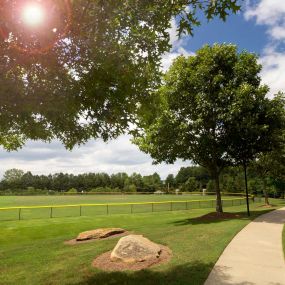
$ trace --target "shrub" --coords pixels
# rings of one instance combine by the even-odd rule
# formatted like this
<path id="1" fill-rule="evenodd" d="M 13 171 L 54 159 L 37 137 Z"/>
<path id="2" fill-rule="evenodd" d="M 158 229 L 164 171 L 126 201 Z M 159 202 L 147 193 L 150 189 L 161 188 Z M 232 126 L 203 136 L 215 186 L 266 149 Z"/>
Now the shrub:
<path id="1" fill-rule="evenodd" d="M 74 193 L 78 193 L 77 189 L 73 188 L 72 188 L 68 190 L 67 193 L 72 193 L 70 194 Z"/>

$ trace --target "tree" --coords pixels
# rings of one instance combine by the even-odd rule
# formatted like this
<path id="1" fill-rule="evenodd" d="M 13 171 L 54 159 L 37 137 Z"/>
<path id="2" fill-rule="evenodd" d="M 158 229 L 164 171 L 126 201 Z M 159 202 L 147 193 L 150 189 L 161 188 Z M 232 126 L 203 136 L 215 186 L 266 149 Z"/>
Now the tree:
<path id="1" fill-rule="evenodd" d="M 257 158 L 252 164 L 255 171 L 262 181 L 263 191 L 264 196 L 265 200 L 265 205 L 270 205 L 269 201 L 268 188 L 268 183 L 269 177 L 274 177 L 280 184 L 280 181 L 285 180 L 285 150 L 284 143 L 285 135 L 284 137 L 285 132 L 280 138 L 280 146 L 271 151 L 271 152 L 260 154 Z"/>
<path id="2" fill-rule="evenodd" d="M 170 49 L 168 29 L 173 18 L 178 18 L 177 34 L 185 33 L 192 34 L 194 26 L 199 25 L 198 15 L 203 15 L 209 20 L 215 17 L 225 20 L 228 14 L 239 10 L 238 0 L 222 0 L 218 1 L 206 0 L 145 1 L 137 0 L 107 0 L 103 1 L 85 0 L 73 0 L 43 1 L 46 9 L 53 12 L 52 16 L 41 29 L 32 29 L 27 27 L 19 15 L 19 0 L 2 0 L 0 12 L 0 120 L 0 143 L 6 148 L 5 138 L 12 132 L 23 135 L 23 139 L 36 139 L 49 140 L 57 137 L 66 147 L 71 148 L 76 144 L 85 143 L 90 137 L 107 139 L 116 137 L 127 129 L 130 122 L 134 122 L 137 113 L 148 98 L 148 94 L 157 88 L 160 78 L 160 63 L 162 55 Z"/>
<path id="3" fill-rule="evenodd" d="M 17 169 L 13 168 L 15 169 L 10 169 L 6 171 L 5 172 L 3 178 L 3 183 L 9 188 L 16 189 L 20 188 L 21 184 L 20 183 L 22 178 L 24 174 L 24 171 L 20 170 L 21 169 Z"/>
<path id="4" fill-rule="evenodd" d="M 174 188 L 176 186 L 175 179 L 173 174 L 169 174 L 166 179 L 165 182 L 165 184 L 168 190 L 170 189 L 168 188 Z"/>
<path id="5" fill-rule="evenodd" d="M 280 135 L 285 122 L 284 118 L 285 98 L 282 93 L 277 94 L 271 101 L 266 98 L 266 86 L 262 88 L 256 89 L 260 83 L 260 77 L 251 77 L 249 82 L 242 87 L 240 96 L 237 98 L 236 107 L 232 108 L 232 112 L 228 114 L 228 118 L 226 122 L 228 130 L 229 130 L 231 139 L 228 143 L 230 147 L 229 153 L 237 165 L 242 165 L 244 170 L 244 175 L 247 200 L 247 210 L 249 216 L 249 202 L 248 193 L 247 170 L 249 163 L 255 159 L 258 155 L 263 154 L 263 155 L 283 145 L 284 141 Z M 245 56 L 245 61 L 248 61 L 247 69 L 242 72 L 254 75 L 261 70 L 261 66 L 252 62 L 255 59 Z"/>
<path id="6" fill-rule="evenodd" d="M 190 192 L 197 191 L 199 188 L 199 184 L 196 180 L 195 177 L 191 177 L 181 186 L 181 190 L 183 191 Z"/>
<path id="7" fill-rule="evenodd" d="M 216 209 L 217 213 L 223 213 L 220 186 L 220 175 L 223 169 L 234 162 L 238 139 L 234 134 L 232 127 L 237 125 L 239 121 L 244 122 L 244 105 L 255 106 L 249 108 L 248 112 L 254 119 L 255 126 L 243 124 L 244 132 L 249 134 L 250 142 L 258 141 L 261 134 L 266 138 L 267 133 L 262 127 L 276 130 L 274 123 L 275 119 L 276 101 L 265 98 L 269 88 L 260 85 L 260 79 L 259 74 L 261 67 L 257 62 L 256 55 L 243 51 L 239 54 L 235 45 L 216 44 L 212 46 L 206 45 L 193 56 L 187 58 L 180 56 L 174 62 L 164 79 L 164 83 L 160 89 L 154 96 L 159 97 L 160 103 L 154 116 L 147 115 L 141 117 L 140 129 L 134 141 L 142 151 L 149 153 L 157 163 L 164 161 L 172 164 L 176 159 L 191 160 L 196 164 L 205 167 L 214 181 L 217 198 Z M 267 119 L 261 120 L 264 115 Z"/>

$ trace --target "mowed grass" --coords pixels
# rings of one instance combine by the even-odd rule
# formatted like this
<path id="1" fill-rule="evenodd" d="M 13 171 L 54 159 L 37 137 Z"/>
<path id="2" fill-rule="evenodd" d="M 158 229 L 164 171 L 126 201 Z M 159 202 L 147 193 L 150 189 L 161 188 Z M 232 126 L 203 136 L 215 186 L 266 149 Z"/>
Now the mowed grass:
<path id="1" fill-rule="evenodd" d="M 169 201 L 170 200 L 175 201 L 188 200 L 209 199 L 213 199 L 216 197 L 212 195 L 206 195 L 208 196 L 186 194 L 182 195 L 165 195 L 147 194 L 133 194 L 125 195 L 121 194 L 115 195 L 114 194 L 106 195 L 97 194 L 95 195 L 64 195 L 56 196 L 52 195 L 40 196 L 0 196 L 0 207 L 27 206 L 55 205 L 85 204 L 92 203 L 120 203 L 143 202 Z"/>
<path id="2" fill-rule="evenodd" d="M 46 218 L 51 217 L 90 216 L 95 216 L 109 214 L 123 214 L 132 213 L 155 212 L 171 211 L 215 207 L 214 195 L 205 196 L 199 195 L 185 195 L 96 195 L 56 196 L 4 196 L 0 197 L 0 208 L 5 207 L 23 207 L 22 209 L 0 210 L 0 221 L 6 220 Z M 224 197 L 224 205 L 239 205 L 245 202 L 240 200 L 234 200 L 238 197 Z M 51 207 L 36 209 L 23 208 L 31 206 L 51 206 Z M 112 203 L 149 203 L 147 204 L 115 205 Z M 83 206 L 69 207 L 54 207 L 57 205 L 77 205 L 79 204 Z M 84 206 L 86 204 L 102 204 L 102 206 Z M 166 202 L 168 201 L 175 201 L 172 203 L 154 203 L 157 202 Z M 228 201 L 225 199 L 232 199 L 233 201 Z M 184 202 L 189 200 L 194 202 Z"/>
<path id="3" fill-rule="evenodd" d="M 219 221 L 211 221 L 195 220 L 194 218 L 208 213 L 212 209 L 194 209 L 187 211 L 178 211 L 155 213 L 146 213 L 129 215 L 105 215 L 93 217 L 78 217 L 1 222 L 0 249 L 0 284 L 7 285 L 11 284 L 48 285 L 63 284 L 89 285 L 93 284 L 100 285 L 111 285 L 115 284 L 130 285 L 196 285 L 203 284 L 214 264 L 226 246 L 235 235 L 239 231 L 256 216 L 266 212 L 265 208 L 257 207 L 261 204 L 251 204 L 252 215 L 249 220 L 245 214 L 242 218 Z M 166 245 L 171 248 L 173 255 L 172 259 L 169 263 L 138 272 L 104 272 L 92 267 L 92 262 L 95 257 L 104 252 L 111 250 L 115 245 L 118 239 L 102 240 L 73 246 L 65 245 L 64 241 L 76 237 L 79 232 L 101 227 L 121 227 L 131 232 L 142 234 L 155 242 Z M 225 211 L 244 214 L 245 205 L 225 208 Z M 277 207 L 284 206 L 284 200 L 271 200 Z"/>

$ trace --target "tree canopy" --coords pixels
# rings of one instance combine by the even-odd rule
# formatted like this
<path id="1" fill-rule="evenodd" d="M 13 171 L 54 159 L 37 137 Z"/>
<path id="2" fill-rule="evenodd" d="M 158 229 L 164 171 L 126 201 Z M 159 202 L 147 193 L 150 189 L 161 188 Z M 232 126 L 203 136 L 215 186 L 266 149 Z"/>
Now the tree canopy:
<path id="1" fill-rule="evenodd" d="M 219 177 L 222 170 L 237 161 L 240 148 L 239 142 L 243 140 L 250 145 L 255 145 L 255 150 L 250 149 L 251 155 L 270 150 L 271 143 L 275 138 L 275 133 L 279 131 L 282 124 L 282 111 L 284 107 L 282 96 L 277 96 L 271 100 L 266 97 L 269 87 L 260 85 L 259 73 L 262 67 L 257 63 L 257 56 L 245 51 L 238 53 L 236 45 L 216 44 L 212 46 L 207 45 L 200 49 L 195 56 L 186 57 L 181 56 L 176 59 L 164 79 L 164 83 L 156 95 L 156 100 L 161 103 L 152 117 L 147 114 L 141 121 L 141 131 L 135 140 L 141 150 L 148 153 L 158 162 L 165 161 L 172 164 L 176 159 L 191 160 L 195 163 L 206 168 L 214 180 L 217 194 L 217 211 L 222 213 L 222 207 L 220 194 Z M 267 142 L 269 145 L 258 145 Z"/>
<path id="2" fill-rule="evenodd" d="M 106 140 L 122 133 L 134 119 L 134 115 L 146 100 L 151 92 L 156 89 L 160 79 L 160 64 L 161 56 L 170 49 L 168 29 L 173 18 L 178 19 L 178 34 L 192 34 L 194 26 L 200 24 L 198 16 L 202 14 L 209 20 L 216 16 L 225 20 L 228 14 L 240 10 L 239 0 L 204 1 L 200 0 L 147 0 L 106 0 L 46 1 L 42 3 L 50 16 L 44 25 L 33 29 L 26 27 L 20 15 L 23 1 L 15 0 L 1 0 L 0 15 L 0 130 L 1 137 L 0 144 L 8 148 L 4 138 L 9 134 L 20 134 L 23 141 L 27 138 L 49 140 L 56 137 L 70 148 L 79 143 L 83 143 L 91 137 L 101 137 Z"/>

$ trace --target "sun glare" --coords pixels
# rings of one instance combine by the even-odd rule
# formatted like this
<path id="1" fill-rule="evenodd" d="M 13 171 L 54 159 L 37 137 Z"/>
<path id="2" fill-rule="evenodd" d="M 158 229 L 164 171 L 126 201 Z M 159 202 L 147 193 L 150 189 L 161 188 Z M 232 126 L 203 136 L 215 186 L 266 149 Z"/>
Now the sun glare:
<path id="1" fill-rule="evenodd" d="M 39 5 L 35 4 L 31 4 L 24 7 L 23 12 L 23 19 L 24 23 L 30 26 L 35 26 L 40 25 L 43 21 L 45 16 L 44 13 L 43 8 Z"/>

